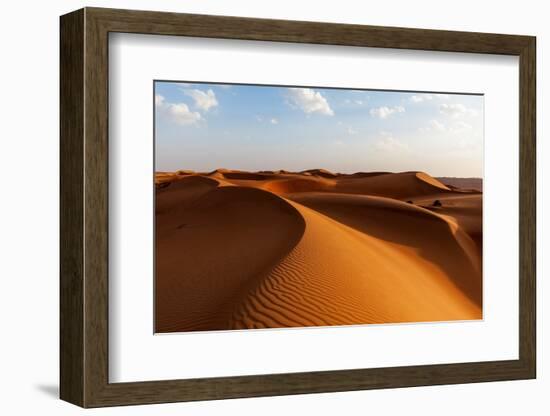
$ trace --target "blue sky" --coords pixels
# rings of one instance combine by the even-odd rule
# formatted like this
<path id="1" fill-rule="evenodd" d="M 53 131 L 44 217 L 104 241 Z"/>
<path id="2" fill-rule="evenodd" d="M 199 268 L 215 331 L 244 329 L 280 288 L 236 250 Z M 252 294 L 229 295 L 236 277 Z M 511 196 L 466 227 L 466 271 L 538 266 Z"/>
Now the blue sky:
<path id="1" fill-rule="evenodd" d="M 360 171 L 398 171 L 419 170 L 437 176 L 482 177 L 483 161 L 483 96 L 469 95 L 317 88 L 313 87 L 295 88 L 272 86 L 234 85 L 156 81 L 155 86 L 155 150 L 157 171 L 174 171 L 180 169 L 208 171 L 218 168 L 238 169 L 250 171 L 283 169 L 294 171 L 316 168 L 324 168 L 335 172 L 350 173 Z"/>

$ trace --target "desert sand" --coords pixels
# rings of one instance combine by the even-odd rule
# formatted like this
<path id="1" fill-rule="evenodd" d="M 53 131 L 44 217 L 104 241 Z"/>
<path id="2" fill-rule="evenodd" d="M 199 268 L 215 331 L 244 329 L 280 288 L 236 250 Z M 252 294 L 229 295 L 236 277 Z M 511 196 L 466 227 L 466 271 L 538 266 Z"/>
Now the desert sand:
<path id="1" fill-rule="evenodd" d="M 291 172 L 285 170 L 253 172 L 219 169 L 211 172 L 156 172 L 156 233 L 155 332 L 169 332 L 394 323 L 482 319 L 482 193 L 469 180 L 462 189 L 459 177 L 446 184 L 424 172 L 364 172 L 340 174 L 321 169 Z"/>

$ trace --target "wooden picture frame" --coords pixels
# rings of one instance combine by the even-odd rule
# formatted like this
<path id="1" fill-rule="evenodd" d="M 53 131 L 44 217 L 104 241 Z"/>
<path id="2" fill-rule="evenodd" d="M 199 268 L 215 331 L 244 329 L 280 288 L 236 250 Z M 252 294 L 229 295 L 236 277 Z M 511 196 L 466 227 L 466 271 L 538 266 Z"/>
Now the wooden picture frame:
<path id="1" fill-rule="evenodd" d="M 62 399 L 83 407 L 93 407 L 311 393 L 524 379 L 536 378 L 535 276 L 536 188 L 535 184 L 536 78 L 536 41 L 534 37 L 524 36 L 306 22 L 92 8 L 86 8 L 62 16 L 60 21 L 61 107 L 61 170 L 60 367 L 60 395 Z M 519 359 L 515 360 L 348 370 L 124 383 L 109 383 L 108 372 L 108 67 L 108 36 L 110 32 L 305 43 L 492 54 L 519 56 L 520 190 L 519 343 Z"/>

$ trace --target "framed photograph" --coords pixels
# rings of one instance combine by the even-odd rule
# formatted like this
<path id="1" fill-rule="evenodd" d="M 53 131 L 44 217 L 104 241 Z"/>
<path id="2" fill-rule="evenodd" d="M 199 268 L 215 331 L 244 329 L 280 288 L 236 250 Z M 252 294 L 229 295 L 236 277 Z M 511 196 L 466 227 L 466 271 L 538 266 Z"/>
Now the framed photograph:
<path id="1" fill-rule="evenodd" d="M 61 16 L 61 366 L 61 399 L 85 407 L 92 407 L 526 379 L 536 377 L 535 288 L 535 37 L 91 8 Z"/>

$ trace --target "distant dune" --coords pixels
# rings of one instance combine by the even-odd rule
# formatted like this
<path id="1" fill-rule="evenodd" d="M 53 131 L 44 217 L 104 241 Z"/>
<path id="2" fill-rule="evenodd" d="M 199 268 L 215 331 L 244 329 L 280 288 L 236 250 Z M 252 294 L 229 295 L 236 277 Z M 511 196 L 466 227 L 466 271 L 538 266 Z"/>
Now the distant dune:
<path id="1" fill-rule="evenodd" d="M 191 171 L 159 172 L 155 175 L 156 193 L 156 276 L 155 323 L 157 332 L 167 332 L 412 322 L 480 319 L 482 315 L 482 272 L 481 268 L 482 240 L 482 194 L 467 184 L 467 190 L 422 172 L 337 174 L 323 169 L 311 169 L 300 172 L 278 171 L 246 172 L 218 168 L 214 172 L 196 173 Z"/>
<path id="2" fill-rule="evenodd" d="M 482 178 L 468 178 L 446 177 L 438 177 L 437 179 L 441 182 L 448 186 L 464 189 L 476 190 L 480 192 L 482 191 L 483 184 Z"/>

